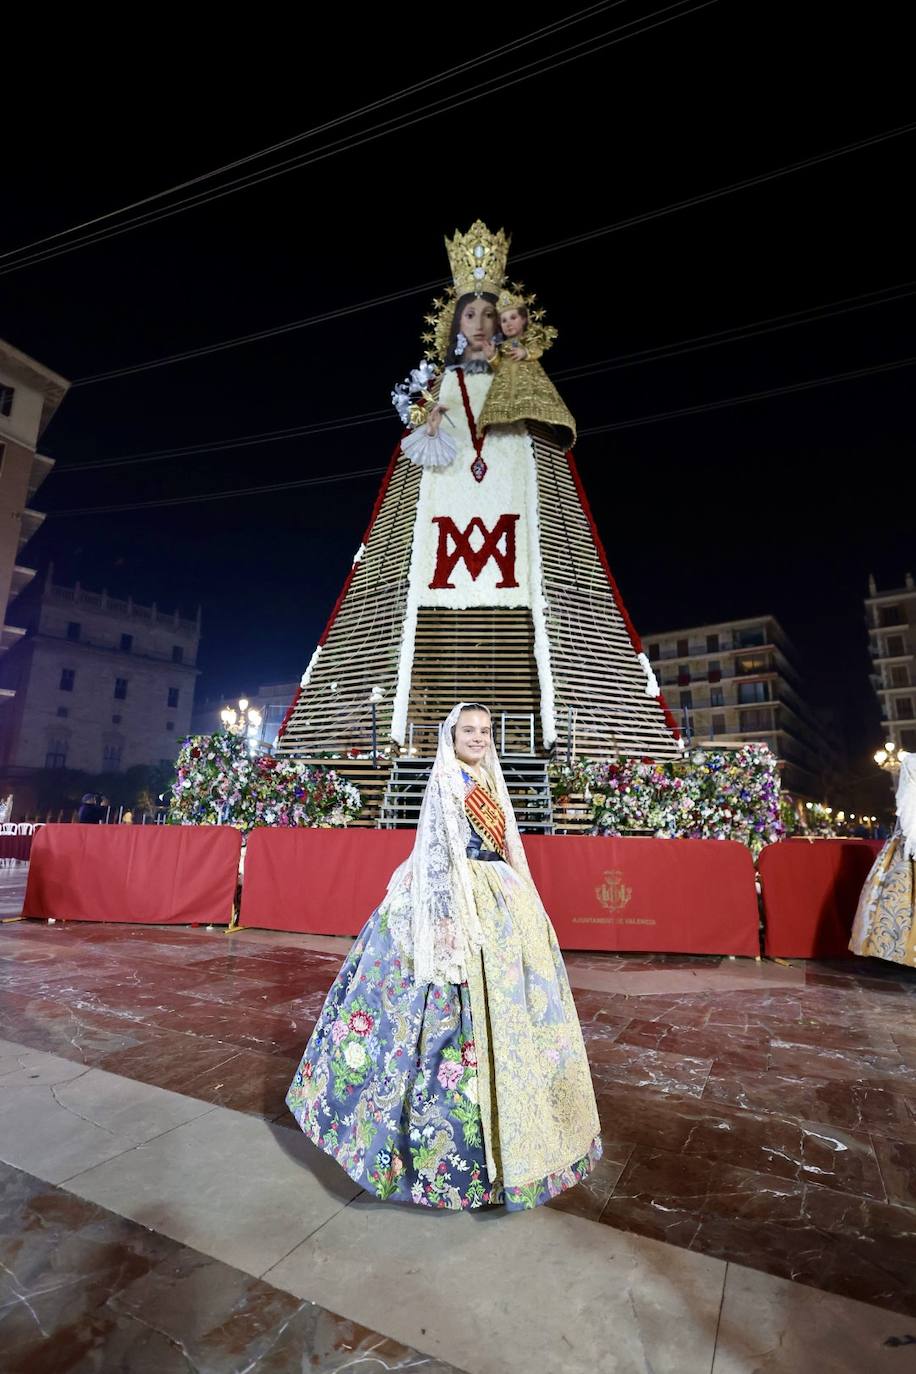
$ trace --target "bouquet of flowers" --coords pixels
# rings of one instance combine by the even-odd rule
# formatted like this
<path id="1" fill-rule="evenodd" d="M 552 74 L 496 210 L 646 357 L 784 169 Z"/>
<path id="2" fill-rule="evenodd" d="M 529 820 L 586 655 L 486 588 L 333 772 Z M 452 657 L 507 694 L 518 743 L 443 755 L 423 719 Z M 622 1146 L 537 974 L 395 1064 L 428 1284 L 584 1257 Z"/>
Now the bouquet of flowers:
<path id="1" fill-rule="evenodd" d="M 648 831 L 659 837 L 735 839 L 750 846 L 755 856 L 764 845 L 782 838 L 785 832 L 780 813 L 780 789 L 776 758 L 765 745 L 748 745 L 731 752 L 698 749 L 683 759 L 659 762 L 648 758 L 626 757 L 604 762 L 581 761 L 572 767 L 563 765 L 553 768 L 552 789 L 557 801 L 573 792 L 581 793 L 590 804 L 594 833 L 614 835 L 633 829 Z"/>
<path id="2" fill-rule="evenodd" d="M 296 760 L 264 754 L 251 757 L 244 737 L 227 731 L 187 738 L 176 761 L 177 772 L 168 814 L 169 824 L 222 824 L 235 826 L 246 833 L 258 825 L 299 826 L 345 826 L 360 813 L 361 799 L 357 786 L 330 768 L 310 766 Z"/>

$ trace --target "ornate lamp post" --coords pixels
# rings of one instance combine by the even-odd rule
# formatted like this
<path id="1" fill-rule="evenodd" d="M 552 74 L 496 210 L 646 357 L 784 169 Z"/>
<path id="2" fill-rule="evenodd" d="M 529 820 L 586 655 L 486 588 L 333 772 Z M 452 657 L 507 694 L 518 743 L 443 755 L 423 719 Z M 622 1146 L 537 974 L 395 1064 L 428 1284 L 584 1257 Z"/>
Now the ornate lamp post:
<path id="1" fill-rule="evenodd" d="M 886 772 L 892 776 L 898 772 L 900 767 L 900 761 L 898 756 L 896 742 L 888 741 L 883 748 L 878 750 L 874 755 L 874 761 Z"/>
<path id="2" fill-rule="evenodd" d="M 251 707 L 247 698 L 241 698 L 238 703 L 238 709 L 226 706 L 220 713 L 221 719 L 227 732 L 246 739 L 250 755 L 257 754 L 262 715 L 257 708 Z"/>

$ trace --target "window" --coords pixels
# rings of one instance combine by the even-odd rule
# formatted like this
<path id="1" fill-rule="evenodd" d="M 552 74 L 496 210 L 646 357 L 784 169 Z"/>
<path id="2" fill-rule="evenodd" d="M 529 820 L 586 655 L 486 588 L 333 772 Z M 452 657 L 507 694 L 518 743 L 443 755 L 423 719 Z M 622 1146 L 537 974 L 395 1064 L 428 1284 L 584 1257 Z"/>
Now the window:
<path id="1" fill-rule="evenodd" d="M 120 647 L 122 652 L 129 653 L 132 651 L 133 641 L 133 635 L 128 633 L 122 633 L 120 637 Z"/>
<path id="2" fill-rule="evenodd" d="M 166 730 L 170 732 L 174 731 L 174 721 L 170 720 L 166 724 Z"/>
<path id="3" fill-rule="evenodd" d="M 104 746 L 103 755 L 103 767 L 107 769 L 119 767 L 121 759 L 122 749 L 122 745 L 110 743 Z"/>
<path id="4" fill-rule="evenodd" d="M 720 707 L 724 706 L 724 696 L 723 689 L 719 687 L 715 687 L 710 690 L 710 705 L 714 707 Z"/>
<path id="5" fill-rule="evenodd" d="M 65 706 L 58 706 L 56 713 L 58 717 L 63 718 L 67 718 L 69 713 L 69 708 Z"/>
<path id="6" fill-rule="evenodd" d="M 688 666 L 684 665 L 680 665 L 678 669 L 678 676 L 677 680 L 679 685 L 683 686 L 688 685 L 691 681 L 691 674 Z"/>
<path id="7" fill-rule="evenodd" d="M 767 709 L 757 709 L 747 710 L 740 712 L 740 728 L 741 732 L 767 731 L 771 730 L 772 720 L 771 712 Z"/>
<path id="8" fill-rule="evenodd" d="M 180 689 L 176 687 L 170 687 L 168 690 L 168 706 L 171 708 L 175 708 L 178 706 L 179 702 Z"/>
<path id="9" fill-rule="evenodd" d="M 736 660 L 735 669 L 736 675 L 746 675 L 770 671 L 770 662 L 767 655 L 757 654 L 759 655 L 741 655 Z"/>
<path id="10" fill-rule="evenodd" d="M 81 624 L 78 622 L 68 622 L 66 636 L 69 641 L 79 641 L 81 633 Z"/>
<path id="11" fill-rule="evenodd" d="M 115 699 L 122 700 L 126 700 L 128 683 L 127 679 L 120 678 L 116 678 L 113 695 Z"/>
<path id="12" fill-rule="evenodd" d="M 726 733 L 726 718 L 724 714 L 716 714 L 711 717 L 711 729 L 713 735 L 720 735 Z"/>
<path id="13" fill-rule="evenodd" d="M 708 680 L 713 683 L 721 682 L 721 664 L 717 659 L 710 662 L 708 670 Z"/>
<path id="14" fill-rule="evenodd" d="M 904 750 L 916 752 L 916 730 L 906 729 L 901 732 L 901 746 Z"/>
<path id="15" fill-rule="evenodd" d="M 908 697 L 902 697 L 897 699 L 896 704 L 896 719 L 914 719 L 914 703 L 912 698 Z"/>
<path id="16" fill-rule="evenodd" d="M 719 651 L 720 646 L 718 633 L 713 633 L 706 636 L 706 647 L 707 653 L 715 653 Z"/>
<path id="17" fill-rule="evenodd" d="M 66 668 L 61 670 L 61 675 L 59 685 L 59 690 L 72 692 L 74 690 L 75 674 L 75 670 Z"/>
<path id="18" fill-rule="evenodd" d="M 657 662 L 660 657 L 660 647 L 658 643 L 648 645 L 648 656 L 651 662 Z"/>
<path id="19" fill-rule="evenodd" d="M 692 698 L 692 690 L 680 691 L 680 704 L 681 708 L 692 709 L 693 705 Z"/>
<path id="20" fill-rule="evenodd" d="M 890 670 L 891 686 L 898 687 L 905 686 L 909 686 L 909 671 L 907 665 L 893 665 Z"/>
<path id="21" fill-rule="evenodd" d="M 676 652 L 678 657 L 685 658 L 689 656 L 689 642 L 687 638 L 677 639 L 677 645 Z"/>
<path id="22" fill-rule="evenodd" d="M 45 768 L 53 769 L 66 767 L 67 740 L 63 739 L 51 739 L 48 743 L 45 761 Z"/>
<path id="23" fill-rule="evenodd" d="M 894 606 L 887 606 L 879 608 L 879 626 L 884 627 L 901 625 L 907 623 L 903 614 L 903 608 L 899 605 Z"/>
<path id="24" fill-rule="evenodd" d="M 0 415 L 8 417 L 11 413 L 12 405 L 14 394 L 14 388 L 0 383 Z"/>
<path id="25" fill-rule="evenodd" d="M 112 717 L 112 724 L 116 725 L 120 724 L 122 720 L 122 716 L 119 714 L 114 714 Z"/>
<path id="26" fill-rule="evenodd" d="M 887 656 L 895 657 L 904 655 L 906 651 L 904 638 L 901 636 L 888 636 L 886 643 L 886 650 Z"/>
<path id="27" fill-rule="evenodd" d="M 738 704 L 745 704 L 770 700 L 770 691 L 769 684 L 765 682 L 743 682 L 738 684 Z"/>
<path id="28" fill-rule="evenodd" d="M 767 642 L 763 626 L 756 628 L 749 628 L 738 631 L 736 637 L 736 645 L 739 649 L 764 645 Z"/>

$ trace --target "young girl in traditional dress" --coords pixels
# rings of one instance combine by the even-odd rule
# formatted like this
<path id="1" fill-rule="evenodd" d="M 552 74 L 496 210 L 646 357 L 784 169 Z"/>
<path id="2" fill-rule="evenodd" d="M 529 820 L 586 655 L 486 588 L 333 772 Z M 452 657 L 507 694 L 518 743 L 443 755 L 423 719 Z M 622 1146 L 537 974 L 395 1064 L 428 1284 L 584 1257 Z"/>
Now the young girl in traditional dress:
<path id="1" fill-rule="evenodd" d="M 353 1179 L 381 1199 L 456 1210 L 502 1204 L 513 1210 L 541 1204 L 584 1179 L 601 1155 L 598 1115 L 582 1035 L 557 939 L 531 879 L 492 736 L 489 711 L 477 703 L 458 703 L 440 727 L 438 749 L 423 802 L 414 850 L 392 877 L 386 896 L 361 932 L 330 991 L 286 1099 L 290 1109 L 309 1138 L 344 1167 Z"/>

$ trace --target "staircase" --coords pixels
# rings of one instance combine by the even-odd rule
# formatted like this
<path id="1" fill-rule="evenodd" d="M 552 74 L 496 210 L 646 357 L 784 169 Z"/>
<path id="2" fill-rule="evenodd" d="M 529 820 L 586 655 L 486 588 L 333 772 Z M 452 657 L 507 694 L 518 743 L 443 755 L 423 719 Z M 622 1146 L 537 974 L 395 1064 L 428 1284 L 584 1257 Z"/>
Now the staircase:
<path id="1" fill-rule="evenodd" d="M 520 832 L 550 834 L 553 830 L 553 816 L 546 761 L 529 755 L 503 755 L 500 760 Z M 395 760 L 381 804 L 379 823 L 380 828 L 416 828 L 423 796 L 434 759 L 405 756 Z"/>

